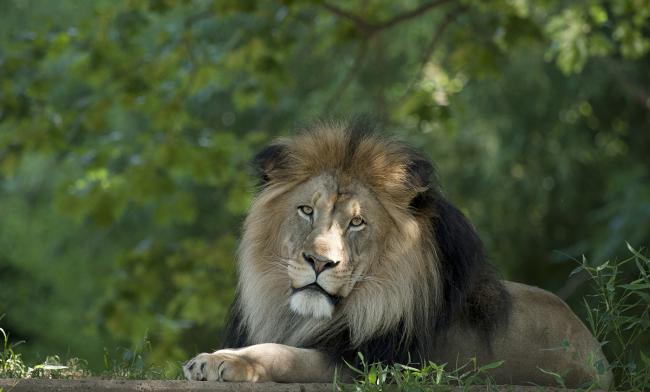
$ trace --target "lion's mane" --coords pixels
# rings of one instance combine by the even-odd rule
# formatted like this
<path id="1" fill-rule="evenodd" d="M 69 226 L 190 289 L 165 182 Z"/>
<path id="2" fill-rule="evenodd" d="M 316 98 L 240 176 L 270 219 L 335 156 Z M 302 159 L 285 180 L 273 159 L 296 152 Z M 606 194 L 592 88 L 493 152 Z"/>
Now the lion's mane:
<path id="1" fill-rule="evenodd" d="M 345 123 L 321 123 L 306 129 L 292 137 L 281 139 L 267 147 L 256 156 L 253 163 L 259 179 L 259 189 L 246 218 L 238 255 L 238 286 L 223 347 L 238 347 L 267 342 L 321 349 L 335 356 L 353 357 L 360 350 L 368 361 L 403 362 L 420 358 L 429 358 L 437 340 L 443 338 L 449 324 L 460 322 L 482 334 L 486 343 L 497 326 L 507 321 L 510 297 L 486 261 L 482 245 L 474 229 L 459 210 L 447 202 L 435 185 L 432 165 L 424 155 L 402 143 L 379 135 L 366 121 L 353 121 Z M 395 223 L 381 259 L 369 273 L 374 279 L 358 283 L 353 292 L 341 302 L 330 320 L 306 318 L 292 313 L 288 305 L 290 289 L 287 271 L 274 263 L 280 251 L 282 221 L 288 208 L 285 196 L 299 184 L 324 172 L 334 172 L 340 179 L 351 178 L 361 182 L 373 192 Z"/>

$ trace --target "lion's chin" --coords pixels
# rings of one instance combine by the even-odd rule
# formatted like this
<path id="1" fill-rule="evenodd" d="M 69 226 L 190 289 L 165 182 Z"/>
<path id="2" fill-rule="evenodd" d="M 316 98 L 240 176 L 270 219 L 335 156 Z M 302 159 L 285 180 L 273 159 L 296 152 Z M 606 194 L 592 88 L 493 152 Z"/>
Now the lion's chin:
<path id="1" fill-rule="evenodd" d="M 314 290 L 304 290 L 292 294 L 290 298 L 290 308 L 295 312 L 303 316 L 321 319 L 331 318 L 334 310 L 334 306 L 331 302 L 324 294 Z"/>

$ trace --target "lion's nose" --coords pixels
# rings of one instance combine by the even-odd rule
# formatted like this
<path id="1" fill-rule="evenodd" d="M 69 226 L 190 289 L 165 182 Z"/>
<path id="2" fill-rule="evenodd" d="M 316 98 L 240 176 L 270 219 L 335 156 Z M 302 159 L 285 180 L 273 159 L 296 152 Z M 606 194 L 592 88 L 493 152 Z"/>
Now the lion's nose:
<path id="1" fill-rule="evenodd" d="M 308 264 L 310 265 L 317 275 L 323 271 L 327 269 L 332 268 L 339 264 L 339 261 L 333 261 L 328 259 L 303 252 L 303 257 Z"/>

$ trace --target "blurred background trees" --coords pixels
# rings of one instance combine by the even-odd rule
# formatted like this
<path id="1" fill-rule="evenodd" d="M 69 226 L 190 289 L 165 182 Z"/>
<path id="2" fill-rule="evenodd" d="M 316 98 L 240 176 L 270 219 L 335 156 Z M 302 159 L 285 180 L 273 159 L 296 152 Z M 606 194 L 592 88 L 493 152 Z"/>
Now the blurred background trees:
<path id="1" fill-rule="evenodd" d="M 476 224 L 494 262 L 506 278 L 537 285 L 559 293 L 578 309 L 584 286 L 580 273 L 567 279 L 582 254 L 594 264 L 627 256 L 625 241 L 637 248 L 650 243 L 650 3 L 642 0 L 491 0 L 379 0 L 333 1 L 299 0 L 141 1 L 0 0 L 0 315 L 13 340 L 27 340 L 23 353 L 30 357 L 67 353 L 89 359 L 91 367 L 100 367 L 104 347 L 129 346 L 149 336 L 155 361 L 186 359 L 190 354 L 217 346 L 235 280 L 233 259 L 242 220 L 254 189 L 246 163 L 256 150 L 277 135 L 286 134 L 310 119 L 372 113 L 386 131 L 422 148 L 436 163 L 443 190 Z"/>

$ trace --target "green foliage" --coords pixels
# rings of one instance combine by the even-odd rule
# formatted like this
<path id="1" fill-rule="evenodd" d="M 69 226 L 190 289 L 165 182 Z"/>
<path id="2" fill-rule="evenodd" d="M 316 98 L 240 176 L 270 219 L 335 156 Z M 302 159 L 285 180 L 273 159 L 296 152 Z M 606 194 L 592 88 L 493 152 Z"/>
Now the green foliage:
<path id="1" fill-rule="evenodd" d="M 389 131 L 423 149 L 437 165 L 445 192 L 475 223 L 495 264 L 505 277 L 554 289 L 575 305 L 585 291 L 578 274 L 565 283 L 573 255 L 585 254 L 588 260 L 617 260 L 625 240 L 637 248 L 650 239 L 650 153 L 649 4 L 640 0 L 571 2 L 552 0 L 449 1 L 424 9 L 418 0 L 329 2 L 305 0 L 283 1 L 123 1 L 13 0 L 0 3 L 0 310 L 8 315 L 2 324 L 18 340 L 28 340 L 22 354 L 34 364 L 48 353 L 71 352 L 88 359 L 91 370 L 102 371 L 102 347 L 136 347 L 147 330 L 152 343 L 144 366 L 182 360 L 197 352 L 217 346 L 236 280 L 233 261 L 242 219 L 255 188 L 247 164 L 253 153 L 274 136 L 290 132 L 298 123 L 320 116 L 336 116 L 372 112 Z"/>
<path id="2" fill-rule="evenodd" d="M 104 367 L 100 374 L 103 378 L 118 379 L 133 379 L 138 380 L 161 379 L 179 379 L 182 375 L 180 364 L 169 361 L 161 361 L 157 363 L 149 360 L 148 358 L 152 351 L 151 343 L 146 336 L 140 342 L 131 349 L 119 348 L 112 353 L 105 348 L 103 362 Z"/>
<path id="3" fill-rule="evenodd" d="M 0 365 L 2 365 L 0 372 L 0 377 L 5 378 L 19 378 L 24 377 L 27 373 L 27 368 L 23 362 L 19 354 L 14 351 L 14 347 L 18 344 L 9 344 L 8 336 L 4 329 L 0 328 L 0 332 L 3 338 L 3 346 L 0 355 Z"/>
<path id="4" fill-rule="evenodd" d="M 75 378 L 86 377 L 90 375 L 87 369 L 87 365 L 84 361 L 77 358 L 72 358 L 63 364 L 59 356 L 48 356 L 43 363 L 30 367 L 23 360 L 21 355 L 14 350 L 18 343 L 9 344 L 9 335 L 0 327 L 0 333 L 3 339 L 0 351 L 0 378 L 46 378 L 50 379 L 57 378 Z"/>
<path id="5" fill-rule="evenodd" d="M 104 348 L 103 368 L 94 374 L 89 370 L 87 361 L 74 357 L 64 361 L 57 355 L 47 356 L 43 362 L 32 366 L 28 365 L 16 348 L 20 343 L 9 343 L 9 335 L 0 327 L 0 333 L 3 339 L 3 345 L 0 349 L 0 378 L 36 378 L 59 379 L 76 379 L 94 376 L 113 379 L 135 379 L 139 380 L 156 379 L 179 379 L 182 375 L 180 364 L 167 361 L 165 364 L 153 364 L 147 358 L 151 352 L 151 345 L 146 336 L 139 344 L 130 349 L 118 348 L 111 352 Z"/>
<path id="6" fill-rule="evenodd" d="M 595 267 L 583 262 L 575 271 L 584 271 L 588 274 L 596 292 L 585 298 L 585 304 L 588 311 L 587 323 L 602 344 L 617 379 L 616 390 L 643 391 L 650 383 L 650 352 L 647 347 L 650 340 L 650 259 L 627 245 L 633 256 L 620 262 L 607 262 Z"/>

